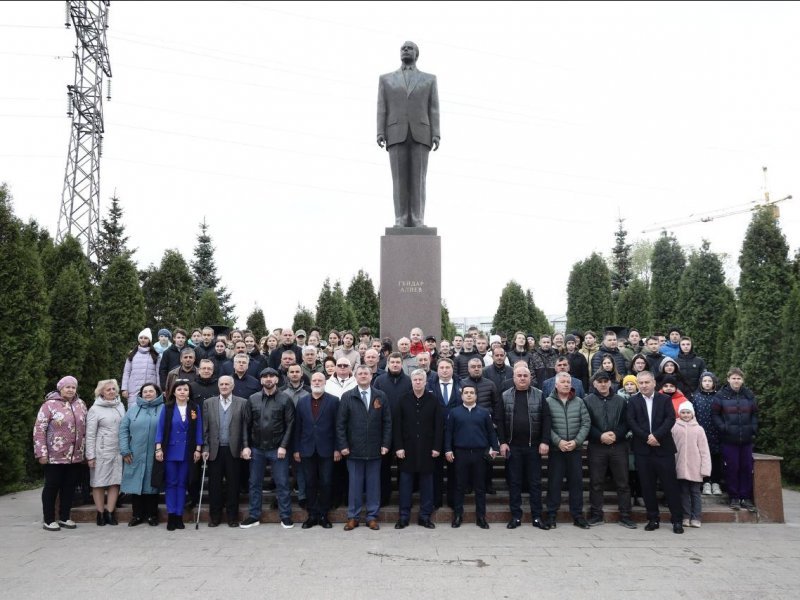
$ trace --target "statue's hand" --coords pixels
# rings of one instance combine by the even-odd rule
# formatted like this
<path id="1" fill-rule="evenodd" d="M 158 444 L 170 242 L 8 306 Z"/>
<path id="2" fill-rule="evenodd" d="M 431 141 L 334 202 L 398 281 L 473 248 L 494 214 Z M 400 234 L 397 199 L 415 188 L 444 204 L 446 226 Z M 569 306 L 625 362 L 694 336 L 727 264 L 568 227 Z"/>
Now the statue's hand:
<path id="1" fill-rule="evenodd" d="M 386 138 L 383 134 L 379 134 L 377 137 L 377 143 L 381 149 L 382 148 L 383 148 L 386 142 Z"/>
<path id="2" fill-rule="evenodd" d="M 438 148 L 440 143 L 440 139 L 438 136 L 434 136 L 432 139 L 433 149 L 435 152 Z"/>

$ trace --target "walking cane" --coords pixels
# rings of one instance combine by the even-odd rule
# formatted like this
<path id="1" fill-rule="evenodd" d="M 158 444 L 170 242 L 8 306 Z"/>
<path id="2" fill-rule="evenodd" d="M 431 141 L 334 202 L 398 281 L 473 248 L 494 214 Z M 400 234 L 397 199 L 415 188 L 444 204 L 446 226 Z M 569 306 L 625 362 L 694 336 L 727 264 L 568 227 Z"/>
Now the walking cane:
<path id="1" fill-rule="evenodd" d="M 203 462 L 201 481 L 200 496 L 198 499 L 196 519 L 195 528 L 197 531 L 199 528 L 199 522 L 202 503 L 202 498 L 206 474 L 207 462 L 204 457 Z"/>

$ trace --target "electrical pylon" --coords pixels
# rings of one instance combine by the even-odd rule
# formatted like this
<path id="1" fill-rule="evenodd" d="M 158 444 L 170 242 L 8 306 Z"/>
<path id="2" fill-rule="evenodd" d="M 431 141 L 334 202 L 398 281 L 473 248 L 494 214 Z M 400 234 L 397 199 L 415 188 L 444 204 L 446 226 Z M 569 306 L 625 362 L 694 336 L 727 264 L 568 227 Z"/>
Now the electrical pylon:
<path id="1" fill-rule="evenodd" d="M 68 115 L 72 121 L 69 149 L 66 166 L 56 241 L 61 242 L 68 234 L 78 239 L 90 260 L 95 261 L 95 244 L 99 231 L 100 195 L 100 161 L 104 129 L 102 98 L 103 76 L 112 77 L 106 38 L 108 23 L 109 0 L 96 1 L 67 1 L 65 25 L 68 29 L 71 21 L 75 28 L 77 41 L 74 53 L 75 63 L 74 84 L 68 86 Z M 107 97 L 110 101 L 110 80 Z"/>

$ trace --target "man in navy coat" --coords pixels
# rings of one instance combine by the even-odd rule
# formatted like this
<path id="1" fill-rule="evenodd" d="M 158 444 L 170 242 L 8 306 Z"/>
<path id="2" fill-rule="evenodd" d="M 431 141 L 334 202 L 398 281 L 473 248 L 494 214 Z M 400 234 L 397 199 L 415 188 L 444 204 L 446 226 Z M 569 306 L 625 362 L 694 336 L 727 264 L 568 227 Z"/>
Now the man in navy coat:
<path id="1" fill-rule="evenodd" d="M 627 408 L 627 421 L 633 435 L 632 444 L 636 468 L 638 474 L 645 503 L 648 521 L 645 530 L 652 531 L 659 528 L 659 508 L 656 493 L 656 480 L 661 481 L 670 511 L 674 533 L 680 534 L 684 533 L 682 522 L 683 513 L 679 487 L 677 482 L 675 456 L 676 450 L 671 431 L 676 419 L 670 396 L 655 392 L 655 381 L 651 371 L 642 371 L 636 375 L 639 392 L 630 398 Z"/>
<path id="2" fill-rule="evenodd" d="M 380 477 L 381 457 L 388 453 L 391 445 L 392 429 L 391 411 L 385 394 L 371 385 L 372 374 L 370 368 L 365 365 L 359 365 L 356 369 L 357 386 L 342 395 L 337 416 L 337 446 L 342 456 L 347 457 L 347 466 L 349 477 L 348 504 L 348 519 L 344 528 L 347 532 L 358 526 L 363 497 L 366 492 L 366 516 L 367 526 L 373 530 L 379 530 L 378 515 L 380 504 Z"/>
<path id="3" fill-rule="evenodd" d="M 339 404 L 339 400 L 334 396 L 325 392 L 325 376 L 321 373 L 314 373 L 311 378 L 311 395 L 302 396 L 297 403 L 294 426 L 294 460 L 300 463 L 305 476 L 306 486 L 306 496 L 308 516 L 302 526 L 304 530 L 318 524 L 327 529 L 332 527 L 327 515 L 331 505 L 333 463 L 341 460 L 341 455 L 336 448 L 336 421 Z"/>
<path id="4" fill-rule="evenodd" d="M 440 137 L 437 81 L 435 75 L 421 72 L 415 67 L 420 51 L 415 43 L 406 40 L 401 47 L 401 68 L 391 73 L 380 76 L 377 109 L 377 144 L 388 149 L 393 180 L 393 191 L 396 227 L 424 227 L 426 173 L 429 151 L 438 149 Z"/>

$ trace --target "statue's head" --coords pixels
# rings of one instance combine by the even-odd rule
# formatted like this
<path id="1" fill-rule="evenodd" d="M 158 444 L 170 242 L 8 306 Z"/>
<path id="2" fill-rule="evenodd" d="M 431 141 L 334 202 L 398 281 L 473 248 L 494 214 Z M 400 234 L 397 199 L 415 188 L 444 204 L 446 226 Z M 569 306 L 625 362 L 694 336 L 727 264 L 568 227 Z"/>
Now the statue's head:
<path id="1" fill-rule="evenodd" d="M 405 41 L 401 47 L 401 58 L 402 62 L 408 64 L 412 64 L 416 62 L 418 58 L 419 54 L 419 48 L 415 43 L 410 41 Z"/>

